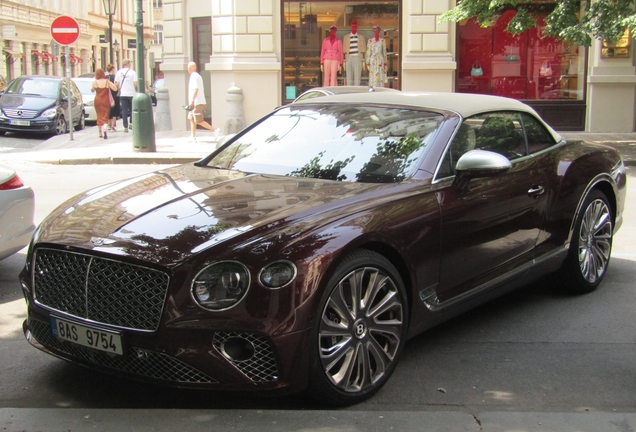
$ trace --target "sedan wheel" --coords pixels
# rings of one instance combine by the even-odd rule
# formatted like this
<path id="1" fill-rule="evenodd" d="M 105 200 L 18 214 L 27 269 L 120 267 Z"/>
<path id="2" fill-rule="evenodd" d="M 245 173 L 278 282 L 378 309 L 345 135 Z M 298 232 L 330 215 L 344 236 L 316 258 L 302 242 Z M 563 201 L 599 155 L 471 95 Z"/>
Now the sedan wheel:
<path id="1" fill-rule="evenodd" d="M 404 286 L 398 273 L 391 263 L 380 255 L 373 252 L 360 250 L 348 256 L 338 268 L 331 280 L 328 291 L 321 304 L 320 313 L 313 340 L 311 385 L 314 395 L 331 404 L 343 405 L 360 402 L 370 396 L 382 387 L 394 370 L 405 341 L 408 311 Z"/>
<path id="2" fill-rule="evenodd" d="M 80 131 L 84 129 L 85 127 L 85 115 L 84 111 L 82 111 L 77 125 L 73 128 L 77 131 Z"/>
<path id="3" fill-rule="evenodd" d="M 604 276 L 609 265 L 613 236 L 613 217 L 609 203 L 604 194 L 594 189 L 586 198 L 576 222 L 569 254 L 561 272 L 560 282 L 566 289 L 578 293 L 585 293 L 593 291 L 600 283 Z"/>
<path id="4" fill-rule="evenodd" d="M 56 121 L 55 132 L 56 135 L 59 135 L 67 133 L 67 123 L 64 117 L 59 115 Z"/>

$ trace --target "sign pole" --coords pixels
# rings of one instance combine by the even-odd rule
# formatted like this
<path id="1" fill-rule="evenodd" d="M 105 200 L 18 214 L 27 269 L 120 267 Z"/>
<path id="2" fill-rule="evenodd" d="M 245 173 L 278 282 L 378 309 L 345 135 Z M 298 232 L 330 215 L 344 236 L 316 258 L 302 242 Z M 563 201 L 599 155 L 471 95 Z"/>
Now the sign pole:
<path id="1" fill-rule="evenodd" d="M 69 16 L 58 16 L 52 23 L 50 29 L 51 34 L 55 42 L 65 47 L 66 72 L 65 74 L 67 83 L 67 124 L 69 131 L 69 135 L 71 142 L 73 139 L 73 128 L 72 109 L 73 99 L 71 91 L 70 76 L 70 58 L 69 45 L 75 43 L 79 37 L 80 33 L 79 25 L 75 19 Z"/>
<path id="2" fill-rule="evenodd" d="M 69 46 L 65 44 L 66 71 L 66 75 L 67 81 L 66 83 L 67 87 L 67 110 L 68 114 L 67 115 L 68 121 L 67 121 L 69 132 L 69 141 L 74 141 L 73 134 L 72 107 L 72 103 L 70 79 L 70 67 Z"/>

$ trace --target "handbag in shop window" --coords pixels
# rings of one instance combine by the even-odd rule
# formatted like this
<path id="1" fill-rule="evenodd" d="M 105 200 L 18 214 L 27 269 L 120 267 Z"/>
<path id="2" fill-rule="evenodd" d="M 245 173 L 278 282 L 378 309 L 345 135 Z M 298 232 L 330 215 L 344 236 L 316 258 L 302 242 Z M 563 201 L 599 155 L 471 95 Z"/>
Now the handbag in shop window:
<path id="1" fill-rule="evenodd" d="M 551 65 L 547 60 L 542 63 L 542 64 L 539 72 L 541 77 L 548 77 L 552 76 L 552 72 Z"/>
<path id="2" fill-rule="evenodd" d="M 479 61 L 475 61 L 473 64 L 471 71 L 471 76 L 483 76 L 483 71 L 481 65 Z"/>

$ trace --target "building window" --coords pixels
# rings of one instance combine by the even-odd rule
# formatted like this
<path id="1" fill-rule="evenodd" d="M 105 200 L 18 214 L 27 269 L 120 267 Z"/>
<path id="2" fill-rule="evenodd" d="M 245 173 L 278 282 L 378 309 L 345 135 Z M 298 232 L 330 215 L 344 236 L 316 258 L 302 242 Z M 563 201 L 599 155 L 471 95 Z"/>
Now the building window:
<path id="1" fill-rule="evenodd" d="M 402 1 L 382 1 L 364 0 L 299 2 L 283 0 L 282 4 L 283 26 L 282 30 L 283 34 L 282 40 L 284 57 L 283 74 L 283 101 L 290 102 L 302 93 L 311 88 L 326 85 L 323 81 L 324 73 L 321 69 L 321 53 L 323 40 L 330 35 L 330 29 L 333 24 L 337 27 L 335 36 L 342 42 L 343 52 L 345 59 L 351 48 L 352 23 L 356 22 L 360 60 L 364 59 L 363 47 L 374 37 L 374 26 L 380 26 L 380 37 L 386 48 L 387 73 L 382 79 L 384 87 L 400 89 L 400 68 L 399 55 L 401 43 L 399 30 L 401 7 Z M 364 68 L 358 73 L 352 67 L 347 71 L 343 67 L 336 75 L 338 85 L 369 85 L 369 68 Z"/>
<path id="2" fill-rule="evenodd" d="M 154 36 L 155 38 L 152 44 L 157 44 L 159 45 L 163 43 L 163 25 L 154 25 Z"/>
<path id="3" fill-rule="evenodd" d="M 583 100 L 585 53 L 584 48 L 553 38 L 543 36 L 544 19 L 555 5 L 537 4 L 532 12 L 540 25 L 519 35 L 513 35 L 504 30 L 517 11 L 512 10 L 505 11 L 492 27 L 483 28 L 473 19 L 458 23 L 458 57 L 457 92 L 488 94 L 503 96 L 525 100 Z"/>
<path id="4" fill-rule="evenodd" d="M 162 8 L 162 0 L 153 0 L 153 8 L 158 9 L 158 8 Z"/>

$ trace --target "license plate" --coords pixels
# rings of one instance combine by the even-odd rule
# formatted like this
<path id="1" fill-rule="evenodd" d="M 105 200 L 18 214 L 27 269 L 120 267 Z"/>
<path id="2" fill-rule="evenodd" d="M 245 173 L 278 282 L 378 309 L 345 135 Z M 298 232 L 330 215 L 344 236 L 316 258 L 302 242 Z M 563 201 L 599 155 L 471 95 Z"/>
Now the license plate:
<path id="1" fill-rule="evenodd" d="M 122 345 L 121 334 L 93 327 L 86 326 L 52 316 L 50 319 L 52 332 L 54 336 L 61 340 L 67 341 L 87 347 L 102 351 L 123 355 L 123 349 Z"/>
<path id="2" fill-rule="evenodd" d="M 25 126 L 30 126 L 30 121 L 20 120 L 10 120 L 10 124 L 12 125 Z"/>

